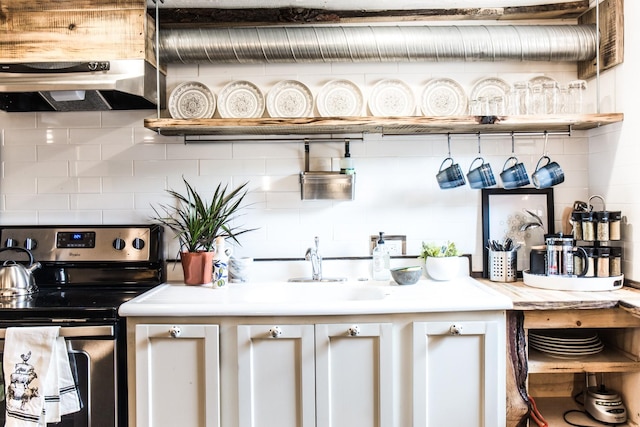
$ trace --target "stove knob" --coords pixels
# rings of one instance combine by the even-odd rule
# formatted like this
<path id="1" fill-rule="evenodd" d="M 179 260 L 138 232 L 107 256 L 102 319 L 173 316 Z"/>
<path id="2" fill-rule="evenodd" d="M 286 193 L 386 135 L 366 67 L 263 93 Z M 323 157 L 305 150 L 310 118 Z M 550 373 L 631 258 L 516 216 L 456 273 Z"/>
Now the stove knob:
<path id="1" fill-rule="evenodd" d="M 134 248 L 138 250 L 142 250 L 143 249 L 145 245 L 145 241 L 143 239 L 139 238 L 135 238 L 132 243 Z"/>
<path id="2" fill-rule="evenodd" d="M 11 238 L 7 238 L 5 242 L 5 247 L 16 247 L 17 245 L 17 243 L 15 239 Z"/>
<path id="3" fill-rule="evenodd" d="M 118 250 L 122 250 L 124 249 L 126 244 L 124 240 L 121 238 L 117 238 L 113 241 L 113 245 L 114 249 Z"/>
<path id="4" fill-rule="evenodd" d="M 36 249 L 38 244 L 36 240 L 31 238 L 27 238 L 24 243 L 24 247 L 28 250 L 32 251 Z"/>

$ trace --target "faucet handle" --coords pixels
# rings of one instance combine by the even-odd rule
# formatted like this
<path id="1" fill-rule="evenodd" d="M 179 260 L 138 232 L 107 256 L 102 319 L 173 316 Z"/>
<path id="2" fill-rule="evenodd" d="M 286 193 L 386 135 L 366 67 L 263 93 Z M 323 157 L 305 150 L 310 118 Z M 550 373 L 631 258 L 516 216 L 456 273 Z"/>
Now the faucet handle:
<path id="1" fill-rule="evenodd" d="M 316 252 L 318 251 L 319 247 L 319 237 L 317 236 L 316 235 L 314 239 Z"/>

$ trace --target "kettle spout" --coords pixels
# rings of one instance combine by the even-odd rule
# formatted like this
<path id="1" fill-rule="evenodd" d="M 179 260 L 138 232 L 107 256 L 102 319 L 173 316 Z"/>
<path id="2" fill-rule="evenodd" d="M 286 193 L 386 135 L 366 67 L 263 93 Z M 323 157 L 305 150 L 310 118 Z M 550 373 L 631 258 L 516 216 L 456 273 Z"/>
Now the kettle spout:
<path id="1" fill-rule="evenodd" d="M 38 262 L 33 262 L 33 263 L 25 268 L 31 273 L 36 270 L 42 267 L 42 265 Z"/>

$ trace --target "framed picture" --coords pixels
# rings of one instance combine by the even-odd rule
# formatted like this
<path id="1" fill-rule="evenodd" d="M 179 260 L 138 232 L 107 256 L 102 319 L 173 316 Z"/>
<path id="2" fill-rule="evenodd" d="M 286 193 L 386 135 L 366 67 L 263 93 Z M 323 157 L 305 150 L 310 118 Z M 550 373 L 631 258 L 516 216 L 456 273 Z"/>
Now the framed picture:
<path id="1" fill-rule="evenodd" d="M 488 260 L 489 256 L 488 246 L 490 241 L 503 242 L 508 238 L 512 240 L 515 245 L 519 245 L 517 256 L 517 266 L 518 276 L 522 277 L 522 271 L 529 269 L 529 254 L 532 246 L 544 244 L 544 234 L 554 234 L 554 213 L 553 188 L 542 189 L 528 188 L 519 188 L 515 189 L 482 189 L 483 256 L 483 277 L 488 278 L 489 274 Z"/>

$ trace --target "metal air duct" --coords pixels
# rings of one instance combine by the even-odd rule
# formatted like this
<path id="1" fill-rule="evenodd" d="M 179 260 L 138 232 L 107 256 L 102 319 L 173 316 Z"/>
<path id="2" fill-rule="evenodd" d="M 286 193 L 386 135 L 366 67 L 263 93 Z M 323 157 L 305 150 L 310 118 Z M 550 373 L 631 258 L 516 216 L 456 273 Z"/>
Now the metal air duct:
<path id="1" fill-rule="evenodd" d="M 162 61 L 169 63 L 221 63 L 348 62 L 480 61 L 584 61 L 596 57 L 597 38 L 596 25 L 482 25 L 478 26 L 405 26 L 253 27 L 178 29 L 165 29 L 160 32 L 160 51 Z"/>

